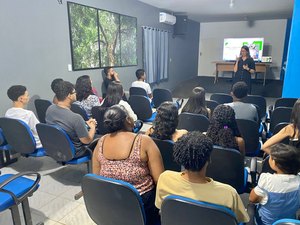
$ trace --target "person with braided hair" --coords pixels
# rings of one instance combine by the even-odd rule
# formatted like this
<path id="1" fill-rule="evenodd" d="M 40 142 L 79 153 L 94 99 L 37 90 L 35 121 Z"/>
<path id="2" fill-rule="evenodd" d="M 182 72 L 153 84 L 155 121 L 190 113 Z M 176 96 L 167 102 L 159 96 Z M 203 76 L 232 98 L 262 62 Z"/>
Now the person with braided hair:
<path id="1" fill-rule="evenodd" d="M 235 214 L 238 222 L 249 222 L 249 217 L 239 196 L 235 189 L 229 185 L 214 181 L 212 178 L 206 177 L 206 170 L 210 160 L 210 156 L 213 149 L 213 144 L 210 138 L 200 132 L 195 131 L 184 135 L 174 144 L 173 154 L 175 162 L 185 168 L 185 170 L 181 172 L 170 171 L 166 171 L 161 174 L 158 180 L 155 202 L 156 207 L 160 209 L 164 198 L 170 195 L 178 195 L 200 201 L 207 202 L 224 206 L 232 210 Z"/>
<path id="2" fill-rule="evenodd" d="M 235 118 L 235 113 L 233 109 L 229 106 L 227 105 L 218 105 L 213 112 L 212 116 L 210 120 L 210 124 L 208 128 L 207 135 L 209 137 L 212 139 L 214 145 L 216 145 L 227 148 L 233 148 L 239 150 L 244 156 L 245 152 L 245 143 L 239 132 L 237 124 Z"/>

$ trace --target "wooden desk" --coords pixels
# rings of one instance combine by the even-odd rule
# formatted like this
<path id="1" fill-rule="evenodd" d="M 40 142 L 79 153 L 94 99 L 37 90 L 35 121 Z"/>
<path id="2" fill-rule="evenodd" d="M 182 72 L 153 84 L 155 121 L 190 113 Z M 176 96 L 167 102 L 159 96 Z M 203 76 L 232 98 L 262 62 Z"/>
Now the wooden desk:
<path id="1" fill-rule="evenodd" d="M 215 61 L 217 62 L 212 62 L 216 64 L 216 71 L 214 83 L 216 83 L 218 80 L 218 73 L 221 72 L 232 72 L 233 75 L 231 76 L 235 75 L 233 74 L 234 64 L 236 62 L 219 61 Z M 265 86 L 265 84 L 267 68 L 268 67 L 270 66 L 270 63 L 263 63 L 257 62 L 255 63 L 256 71 L 256 76 L 258 72 L 259 73 L 264 73 L 263 86 Z"/>

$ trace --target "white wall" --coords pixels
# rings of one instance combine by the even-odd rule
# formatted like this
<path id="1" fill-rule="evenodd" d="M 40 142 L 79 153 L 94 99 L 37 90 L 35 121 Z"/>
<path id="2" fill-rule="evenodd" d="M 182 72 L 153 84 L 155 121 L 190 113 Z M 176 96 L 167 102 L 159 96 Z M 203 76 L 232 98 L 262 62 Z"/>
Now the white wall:
<path id="1" fill-rule="evenodd" d="M 287 19 L 282 19 L 278 20 L 262 20 L 253 22 L 252 26 L 249 25 L 247 21 L 227 22 L 221 22 L 201 23 L 200 26 L 199 52 L 198 71 L 199 76 L 215 76 L 215 64 L 211 63 L 214 61 L 221 61 L 223 52 L 223 42 L 224 38 L 235 38 L 264 37 L 264 43 L 263 56 L 272 56 L 273 61 L 269 71 L 267 71 L 267 79 L 279 79 L 280 75 L 286 27 Z"/>
<path id="2" fill-rule="evenodd" d="M 101 95 L 102 74 L 102 69 L 97 69 L 68 72 L 68 66 L 71 62 L 70 42 L 68 17 L 66 0 L 60 5 L 57 0 L 1 0 L 0 3 L 0 74 L 1 78 L 0 87 L 0 116 L 3 116 L 6 110 L 11 106 L 11 102 L 8 98 L 6 92 L 10 85 L 21 84 L 26 86 L 32 97 L 27 109 L 34 110 L 33 103 L 34 98 L 53 99 L 53 93 L 50 88 L 50 84 L 52 80 L 59 77 L 74 83 L 79 76 L 86 74 L 90 76 L 97 91 Z M 159 9 L 135 0 L 109 0 L 104 1 L 96 0 L 71 0 L 74 2 L 127 15 L 132 16 L 137 18 L 137 48 L 138 66 L 120 67 L 116 68 L 125 90 L 128 91 L 132 81 L 136 80 L 135 71 L 139 68 L 143 68 L 142 47 L 142 30 L 141 26 L 148 26 L 158 28 L 172 32 L 174 26 L 159 23 Z M 184 37 L 172 37 L 171 32 L 169 37 L 170 50 L 169 57 L 173 59 L 169 65 L 169 80 L 160 83 L 160 86 L 172 89 L 183 80 L 196 76 L 198 67 L 199 23 L 188 20 L 188 30 Z"/>

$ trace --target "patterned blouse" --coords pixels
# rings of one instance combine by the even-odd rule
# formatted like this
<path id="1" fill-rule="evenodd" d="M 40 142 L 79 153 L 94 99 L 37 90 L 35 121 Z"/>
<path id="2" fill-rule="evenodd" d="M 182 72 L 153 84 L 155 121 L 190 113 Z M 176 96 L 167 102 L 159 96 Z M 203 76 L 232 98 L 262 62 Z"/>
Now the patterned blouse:
<path id="1" fill-rule="evenodd" d="M 98 155 L 97 159 L 101 166 L 100 167 L 99 175 L 127 182 L 133 185 L 138 191 L 141 195 L 153 189 L 154 187 L 154 182 L 149 170 L 147 162 L 142 161 L 140 158 L 141 143 L 142 135 L 138 135 L 135 139 L 131 150 L 128 158 L 120 160 L 110 160 L 105 158 L 103 154 L 103 145 L 106 135 L 100 139 L 100 143 L 98 151 Z"/>
<path id="2" fill-rule="evenodd" d="M 98 97 L 95 95 L 90 95 L 85 99 L 81 101 L 82 102 L 76 101 L 75 103 L 80 105 L 86 112 L 89 118 L 90 116 L 91 118 L 91 111 L 92 107 L 96 106 L 100 106 L 100 104 L 99 97 Z"/>

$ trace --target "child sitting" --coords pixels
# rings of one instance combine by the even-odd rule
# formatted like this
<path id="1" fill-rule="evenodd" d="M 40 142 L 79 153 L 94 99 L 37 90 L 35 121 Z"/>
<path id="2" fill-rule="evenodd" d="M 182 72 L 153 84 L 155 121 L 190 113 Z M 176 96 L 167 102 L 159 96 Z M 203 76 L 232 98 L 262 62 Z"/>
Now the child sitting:
<path id="1" fill-rule="evenodd" d="M 249 198 L 250 202 L 259 203 L 257 208 L 256 223 L 259 225 L 270 225 L 279 219 L 288 218 L 295 219 L 297 210 L 300 208 L 300 176 L 298 174 L 300 170 L 300 151 L 294 147 L 280 143 L 271 147 L 269 162 L 270 166 L 276 173 L 274 174 L 266 173 L 262 173 L 258 182 L 258 184 L 251 192 Z"/>

